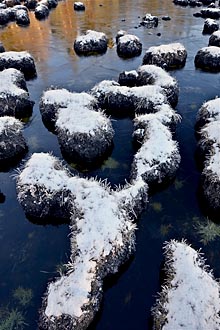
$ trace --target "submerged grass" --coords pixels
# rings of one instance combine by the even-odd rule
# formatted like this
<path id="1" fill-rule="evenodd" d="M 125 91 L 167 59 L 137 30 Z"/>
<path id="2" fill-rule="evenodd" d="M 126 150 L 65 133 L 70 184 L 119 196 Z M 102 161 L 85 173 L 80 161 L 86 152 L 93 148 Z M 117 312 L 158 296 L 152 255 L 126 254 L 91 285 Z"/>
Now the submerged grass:
<path id="1" fill-rule="evenodd" d="M 102 171 L 106 169 L 117 169 L 120 165 L 120 163 L 113 158 L 111 157 L 109 157 L 104 163 L 101 167 Z"/>
<path id="2" fill-rule="evenodd" d="M 18 302 L 21 306 L 26 307 L 30 304 L 33 297 L 33 293 L 31 289 L 26 289 L 20 286 L 14 291 L 13 296 Z"/>
<path id="3" fill-rule="evenodd" d="M 159 202 L 154 202 L 150 204 L 154 211 L 157 212 L 161 212 L 163 209 L 162 204 Z"/>
<path id="4" fill-rule="evenodd" d="M 167 236 L 170 232 L 172 228 L 173 227 L 171 223 L 167 224 L 162 224 L 160 227 L 160 233 L 162 237 Z"/>
<path id="5" fill-rule="evenodd" d="M 25 319 L 22 313 L 16 309 L 7 310 L 9 309 L 4 309 L 4 312 L 1 312 L 0 315 L 1 316 L 0 321 L 0 330 L 22 330 L 28 325 L 25 321 Z"/>
<path id="6" fill-rule="evenodd" d="M 210 242 L 215 240 L 216 238 L 220 237 L 220 225 L 214 223 L 207 218 L 204 222 L 204 220 L 196 219 L 196 225 L 194 226 L 197 232 L 200 237 L 200 242 L 206 245 Z"/>

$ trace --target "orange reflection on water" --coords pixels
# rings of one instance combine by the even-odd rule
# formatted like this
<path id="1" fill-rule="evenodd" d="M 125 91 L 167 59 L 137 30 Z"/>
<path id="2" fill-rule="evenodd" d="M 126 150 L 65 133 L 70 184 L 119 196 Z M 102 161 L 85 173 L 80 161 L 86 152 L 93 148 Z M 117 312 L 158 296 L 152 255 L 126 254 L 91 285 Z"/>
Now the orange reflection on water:
<path id="1" fill-rule="evenodd" d="M 37 60 L 42 60 L 48 56 L 48 51 L 46 47 L 42 47 L 45 43 L 49 41 L 50 31 L 50 26 L 49 21 L 46 20 L 43 22 L 36 20 L 33 12 L 29 12 L 31 23 L 29 27 L 25 27 L 25 28 L 17 26 L 15 23 L 10 23 L 0 31 L 0 39 L 4 46 L 7 51 L 11 50 L 20 51 L 26 50 L 34 54 Z"/>
<path id="2" fill-rule="evenodd" d="M 132 14 L 134 18 L 133 26 L 138 24 L 143 16 L 149 11 L 154 15 L 162 16 L 166 14 L 171 16 L 172 20 L 167 24 L 171 35 L 177 39 L 189 34 L 191 22 L 193 18 L 184 14 L 184 9 L 174 5 L 171 0 L 135 0 L 83 0 L 86 7 L 85 12 L 77 12 L 73 10 L 73 0 L 68 0 L 58 3 L 57 9 L 51 11 L 49 17 L 43 21 L 38 21 L 35 17 L 33 12 L 30 12 L 30 18 L 31 22 L 29 27 L 25 28 L 19 27 L 15 23 L 11 23 L 4 27 L 0 31 L 0 40 L 7 50 L 15 50 L 17 51 L 26 50 L 33 54 L 37 61 L 42 61 L 49 58 L 49 44 L 52 43 L 53 47 L 56 47 L 53 37 L 54 36 L 63 43 L 63 48 L 68 49 L 70 54 L 75 56 L 72 46 L 76 36 L 83 33 L 88 29 L 93 29 L 105 32 L 109 38 L 115 37 L 116 31 L 123 27 L 122 17 L 128 23 Z M 141 30 L 135 30 L 139 33 L 148 33 Z"/>

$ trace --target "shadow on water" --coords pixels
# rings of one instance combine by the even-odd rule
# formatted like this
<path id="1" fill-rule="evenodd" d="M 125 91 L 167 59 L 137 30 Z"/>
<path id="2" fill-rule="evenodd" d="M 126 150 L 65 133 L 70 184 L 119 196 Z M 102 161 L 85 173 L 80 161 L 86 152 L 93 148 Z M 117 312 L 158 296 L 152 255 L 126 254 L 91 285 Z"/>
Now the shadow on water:
<path id="1" fill-rule="evenodd" d="M 115 274 L 108 275 L 104 280 L 103 283 L 103 292 L 106 292 L 116 285 L 120 278 L 122 274 L 128 270 L 130 266 L 134 259 L 134 256 L 131 256 L 121 267 L 120 265 L 118 272 Z M 105 303 L 104 298 L 101 303 L 100 309 L 97 313 L 93 321 L 88 328 L 88 330 L 95 330 L 97 325 L 98 325 L 102 317 L 104 307 Z"/>
<path id="2" fill-rule="evenodd" d="M 5 198 L 6 198 L 4 194 L 0 191 L 0 203 L 4 203 L 5 202 Z"/>

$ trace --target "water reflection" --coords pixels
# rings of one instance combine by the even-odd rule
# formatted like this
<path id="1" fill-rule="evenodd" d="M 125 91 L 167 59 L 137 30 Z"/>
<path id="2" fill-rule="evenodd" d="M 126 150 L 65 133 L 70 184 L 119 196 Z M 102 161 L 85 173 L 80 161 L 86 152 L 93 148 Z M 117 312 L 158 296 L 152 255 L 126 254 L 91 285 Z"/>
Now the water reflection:
<path id="1" fill-rule="evenodd" d="M 76 36 L 83 33 L 88 29 L 94 29 L 106 33 L 109 39 L 113 39 L 119 29 L 123 29 L 132 30 L 141 37 L 143 37 L 143 42 L 147 44 L 161 43 L 160 39 L 153 40 L 148 34 L 149 30 L 143 27 L 135 30 L 133 29 L 138 26 L 142 16 L 149 12 L 160 17 L 166 14 L 171 16 L 172 20 L 168 22 L 160 20 L 159 27 L 156 32 L 161 30 L 166 34 L 172 35 L 172 39 L 183 38 L 187 37 L 191 32 L 193 18 L 190 10 L 186 11 L 190 14 L 186 15 L 185 9 L 173 5 L 172 1 L 168 2 L 165 0 L 159 1 L 151 0 L 146 3 L 142 0 L 133 1 L 129 0 L 109 0 L 105 1 L 95 0 L 85 0 L 86 12 L 77 12 L 73 10 L 73 3 L 70 1 L 59 2 L 57 9 L 51 11 L 48 19 L 41 21 L 36 19 L 33 12 L 30 12 L 30 26 L 23 28 L 11 22 L 0 30 L 0 39 L 7 50 L 18 50 L 16 51 L 26 50 L 31 51 L 37 61 L 45 61 L 50 55 L 50 47 L 56 48 L 56 42 L 54 44 L 51 36 L 54 35 L 63 42 L 63 47 L 70 50 L 70 55 L 75 57 L 75 52 L 71 49 Z M 164 31 L 165 27 L 169 31 Z"/>
<path id="2" fill-rule="evenodd" d="M 5 201 L 5 196 L 0 190 L 0 203 L 4 203 Z"/>

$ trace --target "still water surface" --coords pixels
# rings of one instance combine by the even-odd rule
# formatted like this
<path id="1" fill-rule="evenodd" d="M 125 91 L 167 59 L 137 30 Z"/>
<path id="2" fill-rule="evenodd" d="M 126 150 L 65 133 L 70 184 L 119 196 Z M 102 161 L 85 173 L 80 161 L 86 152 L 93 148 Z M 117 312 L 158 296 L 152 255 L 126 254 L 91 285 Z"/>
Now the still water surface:
<path id="1" fill-rule="evenodd" d="M 89 90 L 96 83 L 104 79 L 116 79 L 121 71 L 135 69 L 141 64 L 144 52 L 150 46 L 171 42 L 182 42 L 187 49 L 188 55 L 185 68 L 170 73 L 177 78 L 180 88 L 180 94 L 177 110 L 182 116 L 182 122 L 178 125 L 176 137 L 179 142 L 182 160 L 176 179 L 169 187 L 151 196 L 146 210 L 138 221 L 137 240 L 137 250 L 133 258 L 122 268 L 121 273 L 105 281 L 105 290 L 102 308 L 89 330 L 144 330 L 151 329 L 150 309 L 155 302 L 155 295 L 160 289 L 160 272 L 163 260 L 162 249 L 163 243 L 172 238 L 180 239 L 185 238 L 195 248 L 202 248 L 208 263 L 213 268 L 215 276 L 220 277 L 220 237 L 208 242 L 198 231 L 198 221 L 202 224 L 206 224 L 206 216 L 202 212 L 197 198 L 200 174 L 195 162 L 196 140 L 194 133 L 195 116 L 202 103 L 220 94 L 219 90 L 220 86 L 219 74 L 204 73 L 194 68 L 194 57 L 198 49 L 208 44 L 208 36 L 202 35 L 203 19 L 191 16 L 196 9 L 176 7 L 171 0 L 84 0 L 86 12 L 73 12 L 73 1 L 67 0 L 60 3 L 46 21 L 37 21 L 31 13 L 31 25 L 27 28 L 21 28 L 12 23 L 0 30 L 0 39 L 7 50 L 27 50 L 35 57 L 38 75 L 37 79 L 27 82 L 31 98 L 36 102 L 32 116 L 24 128 L 24 133 L 29 149 L 26 159 L 34 152 L 51 152 L 62 159 L 56 136 L 49 132 L 42 123 L 38 105 L 42 92 L 51 85 L 79 92 Z M 15 182 L 13 178 L 15 167 L 8 172 L 0 172 L 0 189 L 7 199 L 0 206 L 0 318 L 5 309 L 16 309 L 24 315 L 27 329 L 36 329 L 41 298 L 46 289 L 47 282 L 58 274 L 57 269 L 69 259 L 69 225 L 53 226 L 49 225 L 43 226 L 32 223 L 27 219 L 16 199 Z M 132 122 L 129 118 L 121 119 L 112 118 L 115 130 L 114 149 L 110 158 L 99 169 L 84 174 L 108 179 L 112 185 L 124 183 L 129 178 L 130 166 L 134 153 L 131 137 L 133 129 Z M 72 47 L 75 37 L 89 28 L 106 33 L 111 42 L 108 50 L 103 56 L 77 57 Z M 118 57 L 112 41 L 119 29 L 123 29 L 140 37 L 143 44 L 142 56 L 132 59 L 124 60 Z M 137 28 L 141 17 L 148 12 L 158 16 L 169 15 L 172 20 L 167 22 L 160 20 L 158 28 L 151 30 L 141 27 Z M 32 290 L 33 298 L 29 304 L 23 306 L 14 293 L 18 286 Z M 161 36 L 156 36 L 159 31 Z"/>

